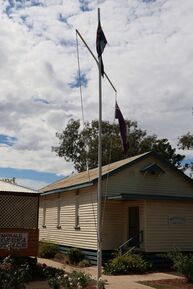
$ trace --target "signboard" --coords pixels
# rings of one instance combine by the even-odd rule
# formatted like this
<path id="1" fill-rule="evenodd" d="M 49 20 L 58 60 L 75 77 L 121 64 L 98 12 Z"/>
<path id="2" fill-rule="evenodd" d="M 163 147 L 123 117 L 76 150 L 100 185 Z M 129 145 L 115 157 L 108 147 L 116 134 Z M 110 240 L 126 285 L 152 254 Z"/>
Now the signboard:
<path id="1" fill-rule="evenodd" d="M 0 249 L 27 249 L 28 247 L 28 233 L 8 233 L 4 232 L 6 233 L 0 233 Z"/>
<path id="2" fill-rule="evenodd" d="M 177 216 L 172 216 L 174 217 L 169 217 L 168 221 L 170 225 L 178 225 L 186 223 L 185 222 L 185 218 Z"/>

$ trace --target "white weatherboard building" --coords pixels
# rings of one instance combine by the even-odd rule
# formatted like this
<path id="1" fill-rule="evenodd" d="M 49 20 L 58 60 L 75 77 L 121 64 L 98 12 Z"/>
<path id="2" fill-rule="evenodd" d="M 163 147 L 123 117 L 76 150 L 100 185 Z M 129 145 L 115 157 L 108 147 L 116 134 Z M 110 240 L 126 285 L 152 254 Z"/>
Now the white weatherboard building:
<path id="1" fill-rule="evenodd" d="M 107 253 L 119 247 L 128 240 L 130 240 L 126 245 L 135 247 L 144 252 L 163 252 L 170 251 L 176 248 L 183 251 L 193 251 L 193 181 L 173 166 L 153 152 L 149 152 L 143 154 L 119 161 L 103 167 L 102 172 L 102 246 L 103 256 Z M 45 187 L 41 191 L 39 217 L 40 241 L 51 241 L 60 245 L 61 249 L 66 250 L 72 247 L 76 247 L 82 249 L 90 259 L 96 260 L 97 240 L 97 197 L 98 169 L 93 169 L 88 172 L 77 173 L 67 178 L 62 179 Z"/>

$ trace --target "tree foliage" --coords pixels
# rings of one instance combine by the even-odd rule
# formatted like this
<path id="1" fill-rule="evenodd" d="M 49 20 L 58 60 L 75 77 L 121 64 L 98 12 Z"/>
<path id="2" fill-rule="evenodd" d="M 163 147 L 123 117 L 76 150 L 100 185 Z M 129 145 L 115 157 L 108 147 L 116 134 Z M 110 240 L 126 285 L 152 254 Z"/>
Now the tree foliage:
<path id="1" fill-rule="evenodd" d="M 193 134 L 192 134 L 189 132 L 185 134 L 180 137 L 178 143 L 179 148 L 184 150 L 185 149 L 190 150 L 188 149 L 193 149 Z"/>
<path id="2" fill-rule="evenodd" d="M 186 150 L 184 149 L 191 150 L 193 149 L 193 134 L 192 134 L 189 132 L 185 134 L 180 137 L 179 136 L 178 143 L 178 147 L 181 149 Z M 189 163 L 188 162 L 185 166 L 185 169 L 189 169 L 188 168 L 193 172 L 193 162 Z"/>
<path id="3" fill-rule="evenodd" d="M 125 155 L 122 148 L 119 131 L 119 125 L 105 121 L 102 122 L 102 165 L 106 165 L 110 162 L 114 162 L 119 160 L 149 151 L 155 151 L 179 168 L 184 157 L 183 155 L 177 154 L 175 148 L 172 148 L 167 138 L 160 139 L 155 135 L 147 135 L 146 131 L 139 128 L 137 122 L 135 121 L 126 120 L 128 127 L 128 135 L 129 149 L 127 154 Z M 73 162 L 75 169 L 79 172 L 86 170 L 88 164 L 89 169 L 97 167 L 98 163 L 98 121 L 94 120 L 91 122 L 86 122 L 84 128 L 80 130 L 80 121 L 78 120 L 71 119 L 68 123 L 63 132 L 57 132 L 56 136 L 59 142 L 58 146 L 51 148 L 60 157 L 64 157 L 65 160 Z"/>

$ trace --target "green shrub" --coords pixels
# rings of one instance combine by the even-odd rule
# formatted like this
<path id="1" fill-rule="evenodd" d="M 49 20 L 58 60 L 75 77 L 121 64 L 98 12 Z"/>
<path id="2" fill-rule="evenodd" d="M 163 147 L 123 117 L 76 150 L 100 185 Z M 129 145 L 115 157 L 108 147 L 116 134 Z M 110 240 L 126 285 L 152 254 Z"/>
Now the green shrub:
<path id="1" fill-rule="evenodd" d="M 65 253 L 59 252 L 55 254 L 54 259 L 58 260 L 59 261 L 64 261 L 66 257 L 66 255 L 64 254 Z"/>
<path id="2" fill-rule="evenodd" d="M 61 289 L 59 288 L 71 289 L 78 288 L 76 289 L 82 288 L 82 289 L 87 287 L 87 286 L 92 280 L 88 274 L 81 272 L 74 271 L 70 274 L 65 274 L 61 276 L 57 275 L 56 276 L 49 279 L 48 282 L 49 286 L 53 289 Z M 101 289 L 105 287 L 100 287 Z"/>
<path id="3" fill-rule="evenodd" d="M 0 289 L 25 289 L 25 283 L 32 280 L 41 279 L 39 280 L 48 279 L 52 284 L 54 289 L 58 289 L 61 287 L 57 287 L 57 277 L 60 281 L 65 272 L 61 269 L 50 267 L 45 264 L 37 264 L 35 259 L 29 258 L 19 258 L 8 256 L 1 261 L 0 266 Z M 23 264 L 22 262 L 23 259 Z"/>
<path id="4" fill-rule="evenodd" d="M 119 274 L 138 273 L 144 273 L 148 271 L 151 267 L 151 264 L 148 262 L 142 259 L 142 256 L 130 253 L 126 255 L 119 255 L 114 258 L 108 262 L 104 265 L 104 273 L 106 274 L 110 274 L 114 275 Z"/>
<path id="5" fill-rule="evenodd" d="M 180 252 L 171 252 L 173 253 L 169 253 L 168 255 L 171 259 L 172 260 L 174 265 L 173 266 L 177 272 L 181 273 L 189 280 L 187 281 L 193 282 L 193 254 L 184 254 Z"/>
<path id="6" fill-rule="evenodd" d="M 105 284 L 106 286 L 107 282 L 108 281 L 100 279 L 98 283 L 99 287 L 98 285 L 99 289 L 105 289 Z"/>
<path id="7" fill-rule="evenodd" d="M 51 277 L 48 281 L 48 285 L 53 289 L 60 289 L 61 287 L 61 278 L 58 276 L 54 276 L 56 277 Z"/>
<path id="8" fill-rule="evenodd" d="M 30 269 L 28 265 L 26 264 L 19 266 L 15 264 L 15 259 L 10 256 L 9 256 L 5 258 L 0 265 L 0 288 L 3 289 L 25 289 L 24 281 L 25 283 L 30 277 Z"/>
<path id="9" fill-rule="evenodd" d="M 70 281 L 71 279 L 72 288 L 78 288 L 76 287 L 81 286 L 83 288 L 87 286 L 91 280 L 91 277 L 87 274 L 83 272 L 74 271 L 69 275 Z"/>
<path id="10" fill-rule="evenodd" d="M 3 289 L 25 289 L 24 280 L 21 272 L 17 270 L 13 270 L 8 272 L 2 271 L 0 273 L 0 288 Z"/>
<path id="11" fill-rule="evenodd" d="M 76 248 L 71 248 L 66 254 L 66 255 L 68 259 L 70 264 L 75 265 L 76 265 L 80 262 L 84 260 L 85 256 L 85 255 L 80 249 Z"/>
<path id="12" fill-rule="evenodd" d="M 78 263 L 78 267 L 81 268 L 83 268 L 91 266 L 91 264 L 89 260 L 88 259 L 84 259 Z"/>
<path id="13" fill-rule="evenodd" d="M 2 258 L 2 261 L 1 259 L 0 263 L 4 264 L 9 263 L 7 264 L 12 264 L 14 266 L 20 266 L 24 264 L 30 265 L 30 266 L 34 265 L 34 267 L 37 263 L 37 258 L 32 257 L 28 257 L 16 256 L 9 255 L 6 257 Z"/>
<path id="14" fill-rule="evenodd" d="M 39 248 L 38 253 L 39 257 L 46 258 L 54 258 L 55 256 L 59 251 L 58 245 L 50 242 L 44 242 L 39 244 Z"/>

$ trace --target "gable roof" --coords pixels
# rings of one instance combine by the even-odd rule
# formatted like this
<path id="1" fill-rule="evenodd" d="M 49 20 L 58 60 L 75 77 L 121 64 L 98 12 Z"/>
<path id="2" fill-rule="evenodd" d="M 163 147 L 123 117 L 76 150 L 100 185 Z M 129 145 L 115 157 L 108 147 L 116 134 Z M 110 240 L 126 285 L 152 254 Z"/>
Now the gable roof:
<path id="1" fill-rule="evenodd" d="M 68 189 L 70 190 L 83 187 L 91 186 L 97 179 L 98 181 L 98 168 L 95 168 L 88 171 L 86 171 L 70 175 L 69 177 L 64 178 L 49 185 L 40 189 L 41 194 L 42 193 L 49 192 L 53 191 L 54 192 L 61 189 Z M 141 158 L 144 156 L 149 154 L 149 152 L 148 152 L 122 160 L 106 165 L 102 167 L 102 177 L 103 177 L 110 173 L 115 171 L 120 168 Z"/>
<path id="2" fill-rule="evenodd" d="M 73 190 L 87 187 L 91 186 L 98 181 L 98 168 L 97 168 L 86 171 L 73 174 L 68 177 L 64 178 L 49 185 L 39 190 L 39 192 L 43 195 L 55 193 L 62 191 L 69 191 Z M 193 180 L 187 176 L 173 165 L 169 162 L 164 159 L 159 155 L 156 153 L 152 151 L 125 159 L 106 165 L 102 167 L 102 178 L 104 178 L 108 175 L 110 175 L 114 174 L 120 170 L 133 164 L 151 155 L 152 155 L 160 160 L 165 162 L 170 168 L 179 174 L 193 185 Z"/>
<path id="3" fill-rule="evenodd" d="M 1 192 L 5 193 L 3 192 L 12 193 L 19 193 L 34 194 L 38 194 L 38 192 L 34 190 L 21 186 L 15 183 L 8 182 L 6 181 L 0 180 L 0 194 Z"/>

